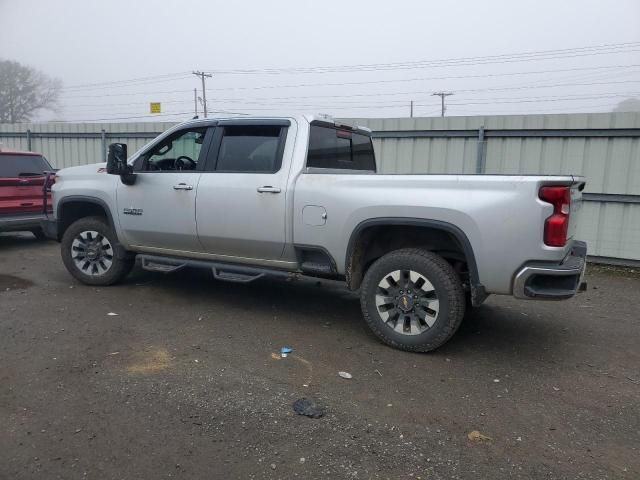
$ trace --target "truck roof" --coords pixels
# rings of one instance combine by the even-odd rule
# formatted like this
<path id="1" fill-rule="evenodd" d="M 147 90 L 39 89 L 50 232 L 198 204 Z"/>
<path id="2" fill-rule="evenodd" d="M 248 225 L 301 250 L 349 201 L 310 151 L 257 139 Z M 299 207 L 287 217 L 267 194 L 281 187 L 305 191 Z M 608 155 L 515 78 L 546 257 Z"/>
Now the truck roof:
<path id="1" fill-rule="evenodd" d="M 211 117 L 199 119 L 191 119 L 175 125 L 161 134 L 161 136 L 166 136 L 175 131 L 181 128 L 188 127 L 206 127 L 215 125 L 219 122 L 225 120 L 294 120 L 300 123 L 310 123 L 316 121 L 327 123 L 332 123 L 339 127 L 352 128 L 368 135 L 371 135 L 371 130 L 366 127 L 349 125 L 340 121 L 336 121 L 332 116 L 321 114 L 306 114 L 308 115 L 273 116 L 235 115 Z M 129 156 L 129 159 L 133 158 L 150 144 L 161 137 L 157 137 L 148 143 L 139 148 L 136 152 Z"/>
<path id="2" fill-rule="evenodd" d="M 180 126 L 193 125 L 200 125 L 204 126 L 214 124 L 217 122 L 225 120 L 283 120 L 294 119 L 299 122 L 304 123 L 310 123 L 316 121 L 328 123 L 332 123 L 338 126 L 342 126 L 360 130 L 367 132 L 371 132 L 369 128 L 361 126 L 350 125 L 345 122 L 340 121 L 329 115 L 323 114 L 303 114 L 305 115 L 275 116 L 241 115 L 218 116 L 199 119 L 188 120 L 179 124 Z"/>
<path id="3" fill-rule="evenodd" d="M 36 156 L 41 156 L 41 154 L 35 152 L 25 151 L 10 149 L 3 147 L 0 143 L 0 156 L 5 155 L 15 155 Z"/>

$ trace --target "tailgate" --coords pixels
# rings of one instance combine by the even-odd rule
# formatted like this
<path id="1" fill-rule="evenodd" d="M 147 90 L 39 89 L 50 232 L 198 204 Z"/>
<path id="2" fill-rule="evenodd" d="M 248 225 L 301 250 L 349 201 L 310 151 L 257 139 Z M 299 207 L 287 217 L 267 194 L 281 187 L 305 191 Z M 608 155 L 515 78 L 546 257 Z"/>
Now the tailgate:
<path id="1" fill-rule="evenodd" d="M 43 187 L 45 180 L 45 176 L 32 176 L 28 177 L 0 177 L 0 214 L 16 214 L 23 213 L 42 212 L 43 208 Z"/>
<path id="2" fill-rule="evenodd" d="M 574 177 L 574 181 L 571 186 L 571 197 L 569 221 L 567 236 L 568 239 L 573 239 L 574 237 L 579 219 L 582 206 L 582 192 L 585 186 L 585 182 L 583 178 L 579 177 Z"/>

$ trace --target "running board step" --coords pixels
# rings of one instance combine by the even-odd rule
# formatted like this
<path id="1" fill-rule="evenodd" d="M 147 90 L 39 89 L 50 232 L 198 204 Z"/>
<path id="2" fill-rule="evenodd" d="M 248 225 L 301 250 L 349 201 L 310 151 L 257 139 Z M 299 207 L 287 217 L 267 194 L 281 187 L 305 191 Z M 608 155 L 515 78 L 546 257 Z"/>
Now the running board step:
<path id="1" fill-rule="evenodd" d="M 176 271 L 181 269 L 186 266 L 186 263 L 178 262 L 170 259 L 156 258 L 151 258 L 144 256 L 140 255 L 141 259 L 141 265 L 144 270 L 160 272 L 164 273 L 168 273 Z"/>
<path id="2" fill-rule="evenodd" d="M 181 269 L 185 267 L 190 267 L 206 269 L 210 269 L 216 279 L 232 282 L 247 283 L 263 277 L 267 275 L 271 276 L 288 277 L 293 274 L 286 271 L 232 264 L 228 264 L 198 260 L 181 258 L 156 256 L 152 255 L 140 254 L 136 256 L 141 260 L 142 268 L 146 270 L 167 273 L 173 272 Z"/>
<path id="3" fill-rule="evenodd" d="M 224 269 L 217 267 L 213 267 L 212 270 L 214 277 L 219 280 L 230 281 L 228 282 L 247 283 L 259 279 L 265 275 L 263 272 L 255 271 L 248 269 L 240 271 L 232 267 L 228 267 Z"/>

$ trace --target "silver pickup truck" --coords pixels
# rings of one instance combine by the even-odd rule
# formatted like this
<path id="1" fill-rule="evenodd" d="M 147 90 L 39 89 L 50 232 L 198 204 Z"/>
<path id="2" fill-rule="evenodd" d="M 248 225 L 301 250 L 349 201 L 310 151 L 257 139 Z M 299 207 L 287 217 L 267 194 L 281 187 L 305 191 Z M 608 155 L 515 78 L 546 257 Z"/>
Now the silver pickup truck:
<path id="1" fill-rule="evenodd" d="M 88 285 L 110 285 L 125 278 L 137 258 L 144 269 L 167 272 L 190 266 L 209 269 L 217 279 L 246 282 L 268 275 L 305 275 L 346 281 L 347 289 L 359 290 L 364 318 L 374 333 L 389 345 L 409 351 L 428 351 L 443 345 L 458 329 L 467 307 L 480 305 L 489 294 L 511 295 L 523 299 L 565 299 L 573 296 L 581 285 L 585 267 L 586 243 L 573 239 L 585 180 L 571 176 L 453 175 L 378 175 L 370 130 L 343 124 L 323 115 L 280 118 L 237 118 L 193 120 L 171 128 L 128 158 L 125 144 L 111 144 L 107 163 L 69 168 L 57 172 L 52 190 L 53 216 L 44 225 L 47 235 L 60 241 L 63 264 L 76 279 Z"/>

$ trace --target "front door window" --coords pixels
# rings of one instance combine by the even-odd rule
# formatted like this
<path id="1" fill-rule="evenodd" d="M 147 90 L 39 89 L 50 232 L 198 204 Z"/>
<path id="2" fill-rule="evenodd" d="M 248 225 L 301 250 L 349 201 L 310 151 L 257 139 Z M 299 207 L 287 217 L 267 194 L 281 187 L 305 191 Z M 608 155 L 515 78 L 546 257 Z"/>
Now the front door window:
<path id="1" fill-rule="evenodd" d="M 141 172 L 170 172 L 196 170 L 202 146 L 205 136 L 206 128 L 194 128 L 179 131 L 167 137 L 144 154 L 136 163 L 135 170 Z"/>

